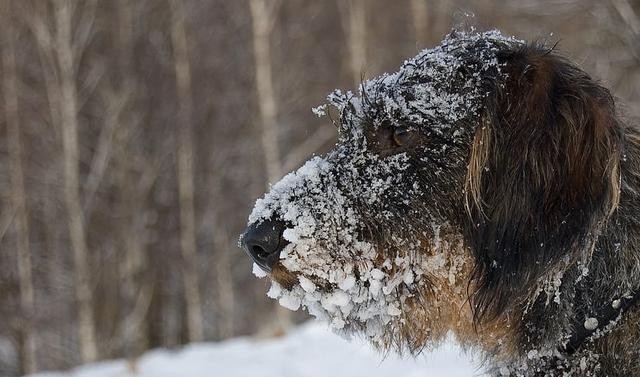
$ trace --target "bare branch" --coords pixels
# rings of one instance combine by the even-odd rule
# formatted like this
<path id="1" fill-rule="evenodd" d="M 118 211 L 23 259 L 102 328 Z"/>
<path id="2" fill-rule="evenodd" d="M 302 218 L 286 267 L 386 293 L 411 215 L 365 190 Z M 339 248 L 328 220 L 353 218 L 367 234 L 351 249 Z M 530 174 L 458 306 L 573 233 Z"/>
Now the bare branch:
<path id="1" fill-rule="evenodd" d="M 94 92 L 100 83 L 103 76 L 105 72 L 105 66 L 102 62 L 98 61 L 92 63 L 89 68 L 89 70 L 80 86 L 78 90 L 78 98 L 79 102 L 78 105 L 81 109 L 91 97 Z"/>
<path id="2" fill-rule="evenodd" d="M 74 61 L 80 61 L 82 54 L 86 51 L 87 47 L 95 33 L 94 22 L 95 24 L 96 11 L 98 0 L 86 0 L 83 4 L 82 11 L 77 24 L 72 43 L 72 49 L 74 52 Z"/>
<path id="3" fill-rule="evenodd" d="M 7 206 L 0 214 L 0 241 L 2 241 L 7 233 L 13 222 L 16 215 L 16 210 L 11 206 Z"/>
<path id="4" fill-rule="evenodd" d="M 611 0 L 611 2 L 621 17 L 625 22 L 628 26 L 632 33 L 636 36 L 640 35 L 640 19 L 633 9 L 628 0 Z"/>
<path id="5" fill-rule="evenodd" d="M 44 77 L 51 121 L 56 127 L 60 124 L 60 97 L 58 91 L 59 76 L 56 68 L 56 61 L 53 53 L 54 45 L 53 37 L 47 22 L 49 16 L 46 1 L 35 1 L 36 8 L 28 12 L 28 25 L 36 41 L 43 77 Z"/>
<path id="6" fill-rule="evenodd" d="M 139 334 L 138 330 L 143 326 L 152 301 L 155 285 L 153 281 L 146 281 L 138 292 L 133 308 L 124 319 L 119 322 L 114 335 L 112 337 L 115 341 L 109 345 L 107 351 L 117 349 L 125 346 L 129 343 L 131 343 L 131 338 Z"/>
<path id="7" fill-rule="evenodd" d="M 76 285 L 76 295 L 79 307 L 79 332 L 82 360 L 87 363 L 96 360 L 98 355 L 93 308 L 91 277 L 89 269 L 88 252 L 85 230 L 84 216 L 82 211 L 80 197 L 78 137 L 78 104 L 76 82 L 76 72 L 74 59 L 75 55 L 72 46 L 72 0 L 60 0 L 53 3 L 56 29 L 55 42 L 55 51 L 60 80 L 60 122 L 59 126 L 62 132 L 64 179 L 64 198 L 69 222 L 68 226 L 74 258 Z"/>
<path id="8" fill-rule="evenodd" d="M 84 204 L 83 206 L 86 213 L 90 213 L 97 190 L 104 176 L 109 162 L 113 144 L 113 137 L 119 124 L 122 113 L 129 99 L 129 95 L 127 92 L 123 93 L 116 93 L 106 90 L 103 95 L 104 101 L 107 105 L 105 124 L 101 129 L 96 150 L 93 157 L 85 186 Z"/>
<path id="9" fill-rule="evenodd" d="M 285 158 L 282 170 L 286 172 L 294 169 L 300 165 L 303 161 L 307 159 L 309 155 L 315 152 L 330 141 L 335 139 L 336 135 L 336 130 L 331 127 L 319 127 L 311 136 L 307 137 L 304 141 L 289 152 Z"/>

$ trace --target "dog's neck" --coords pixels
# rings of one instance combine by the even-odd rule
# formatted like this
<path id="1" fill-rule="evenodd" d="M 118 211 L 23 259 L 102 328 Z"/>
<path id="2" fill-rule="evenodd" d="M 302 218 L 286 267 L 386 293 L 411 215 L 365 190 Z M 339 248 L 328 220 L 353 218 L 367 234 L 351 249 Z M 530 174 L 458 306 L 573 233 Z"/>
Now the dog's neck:
<path id="1" fill-rule="evenodd" d="M 620 163 L 620 203 L 611 216 L 603 225 L 594 243 L 589 264 L 576 264 L 565 272 L 556 294 L 565 298 L 553 303 L 541 295 L 534 299 L 534 303 L 524 311 L 520 328 L 515 330 L 513 342 L 522 358 L 506 363 L 511 371 L 520 371 L 529 368 L 554 372 L 559 366 L 567 371 L 584 367 L 590 370 L 598 370 L 606 360 L 618 360 L 620 365 L 637 365 L 637 361 L 624 360 L 625 356 L 613 353 L 611 344 L 621 345 L 619 337 L 630 324 L 636 326 L 640 316 L 640 204 L 640 133 L 632 128 L 624 135 L 624 147 Z M 627 349 L 637 349 L 637 339 L 631 338 L 637 335 L 629 334 Z M 498 349 L 497 358 L 503 360 Z"/>

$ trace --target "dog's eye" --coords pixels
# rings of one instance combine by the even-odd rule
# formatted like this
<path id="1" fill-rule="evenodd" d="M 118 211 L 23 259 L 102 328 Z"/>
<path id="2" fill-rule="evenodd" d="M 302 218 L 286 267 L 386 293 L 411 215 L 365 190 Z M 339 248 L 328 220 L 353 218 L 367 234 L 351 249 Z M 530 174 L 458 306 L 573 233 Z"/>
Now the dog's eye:
<path id="1" fill-rule="evenodd" d="M 403 126 L 399 126 L 394 129 L 393 134 L 393 139 L 396 145 L 399 146 L 404 146 L 408 144 L 411 140 L 413 137 L 413 131 L 408 128 Z"/>

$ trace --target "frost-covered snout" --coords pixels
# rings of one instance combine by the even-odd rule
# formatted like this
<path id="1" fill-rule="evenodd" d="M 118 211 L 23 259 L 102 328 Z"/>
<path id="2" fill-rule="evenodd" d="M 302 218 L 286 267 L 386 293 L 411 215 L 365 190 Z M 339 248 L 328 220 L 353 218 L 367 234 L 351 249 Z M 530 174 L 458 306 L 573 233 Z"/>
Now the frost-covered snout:
<path id="1" fill-rule="evenodd" d="M 241 240 L 241 245 L 263 271 L 271 272 L 275 269 L 281 272 L 286 271 L 290 275 L 303 275 L 326 280 L 331 270 L 330 265 L 352 259 L 358 231 L 358 216 L 353 197 L 346 191 L 354 189 L 353 171 L 349 174 L 338 167 L 334 160 L 336 152 L 325 158 L 313 158 L 297 171 L 289 174 L 273 186 L 269 193 L 259 200 L 250 218 L 249 225 Z"/>
<path id="2" fill-rule="evenodd" d="M 342 139 L 340 144 L 325 157 L 315 157 L 295 172 L 289 174 L 273 186 L 263 198 L 258 200 L 249 220 L 249 226 L 241 241 L 243 247 L 256 263 L 254 273 L 259 276 L 269 275 L 273 283 L 268 295 L 294 311 L 303 306 L 313 315 L 330 322 L 334 329 L 364 332 L 375 344 L 384 344 L 384 330 L 393 321 L 400 320 L 402 306 L 410 302 L 424 282 L 425 267 L 422 256 L 423 245 L 420 240 L 411 236 L 417 233 L 413 226 L 418 226 L 426 231 L 430 229 L 409 219 L 417 193 L 415 171 L 406 152 L 383 157 L 368 148 L 362 134 L 355 133 Z"/>

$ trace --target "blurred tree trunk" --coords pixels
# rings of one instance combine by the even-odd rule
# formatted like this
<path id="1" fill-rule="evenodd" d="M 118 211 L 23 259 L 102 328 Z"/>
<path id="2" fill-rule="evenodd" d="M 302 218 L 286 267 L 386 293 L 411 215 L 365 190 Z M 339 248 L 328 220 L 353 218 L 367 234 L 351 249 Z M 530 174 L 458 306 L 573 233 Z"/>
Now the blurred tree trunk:
<path id="1" fill-rule="evenodd" d="M 227 166 L 228 154 L 226 150 L 220 148 L 212 151 L 208 168 L 213 171 L 222 173 L 216 174 L 208 174 L 207 185 L 211 204 L 207 208 L 207 214 L 202 217 L 207 219 L 205 228 L 207 232 L 212 232 L 212 254 L 210 271 L 213 271 L 214 277 L 210 279 L 213 295 L 213 306 L 217 311 L 219 320 L 215 324 L 215 333 L 218 339 L 230 338 L 236 334 L 236 298 L 232 259 L 231 253 L 236 250 L 230 243 L 231 236 L 228 231 L 226 219 L 220 209 L 227 198 L 223 194 L 222 183 Z"/>
<path id="2" fill-rule="evenodd" d="M 251 0 L 250 5 L 252 24 L 256 87 L 261 127 L 261 143 L 265 159 L 266 177 L 266 183 L 267 189 L 282 176 L 281 154 L 279 146 L 278 134 L 276 94 L 274 88 L 272 73 L 271 48 L 270 38 L 276 18 L 277 12 L 281 4 L 279 1 Z M 279 333 L 291 325 L 291 312 L 276 304 L 276 316 L 279 323 L 270 323 L 265 326 L 274 328 L 266 328 L 262 330 L 268 332 Z"/>
<path id="3" fill-rule="evenodd" d="M 254 56 L 255 62 L 255 76 L 261 127 L 261 142 L 264 155 L 267 181 L 267 189 L 270 183 L 275 183 L 281 176 L 280 150 L 278 140 L 277 110 L 276 97 L 273 84 L 270 38 L 275 20 L 275 15 L 280 3 L 275 1 L 269 3 L 264 0 L 250 0 L 250 6 L 252 23 Z"/>
<path id="4" fill-rule="evenodd" d="M 76 283 L 76 297 L 79 307 L 79 335 L 82 361 L 86 363 L 94 361 L 98 358 L 98 350 L 93 310 L 93 304 L 88 250 L 85 231 L 85 222 L 81 206 L 80 191 L 78 135 L 78 96 L 76 84 L 76 77 L 77 59 L 81 52 L 76 49 L 79 45 L 75 43 L 72 27 L 73 23 L 73 6 L 78 4 L 70 0 L 57 0 L 52 3 L 54 13 L 55 27 L 54 51 L 58 68 L 60 96 L 60 122 L 59 126 L 62 134 L 64 178 L 64 201 L 67 212 L 71 244 L 74 256 L 74 263 Z"/>
<path id="5" fill-rule="evenodd" d="M 420 49 L 425 48 L 425 44 L 430 34 L 429 25 L 429 4 L 427 4 L 427 0 L 411 0 L 411 9 L 414 33 L 416 43 Z"/>
<path id="6" fill-rule="evenodd" d="M 4 27 L 4 42 L 2 50 L 3 74 L 4 111 L 7 130 L 7 147 L 9 158 L 9 167 L 11 186 L 11 202 L 15 213 L 16 247 L 18 266 L 20 301 L 20 309 L 22 320 L 20 324 L 21 337 L 20 346 L 20 356 L 21 372 L 26 375 L 37 371 L 35 333 L 33 320 L 34 312 L 34 289 L 32 275 L 32 267 L 31 252 L 29 242 L 29 229 L 24 178 L 22 163 L 22 145 L 20 131 L 18 73 L 16 65 L 14 14 L 10 0 L 2 0 L 2 19 Z"/>
<path id="7" fill-rule="evenodd" d="M 173 49 L 178 100 L 178 113 L 176 119 L 177 129 L 177 166 L 180 213 L 180 240 L 185 269 L 183 275 L 187 306 L 187 322 L 189 342 L 203 341 L 203 323 L 201 311 L 201 299 L 199 290 L 198 267 L 195 233 L 195 226 L 193 160 L 194 156 L 192 133 L 192 110 L 193 104 L 191 88 L 191 75 L 189 63 L 189 56 L 185 26 L 185 20 L 184 5 L 182 0 L 170 0 L 172 18 L 171 27 L 171 37 Z"/>
<path id="8" fill-rule="evenodd" d="M 128 357 L 136 357 L 150 346 L 145 326 L 154 292 L 154 281 L 148 274 L 148 261 L 144 236 L 144 224 L 145 200 L 156 175 L 153 168 L 142 168 L 143 176 L 132 179 L 137 161 L 145 158 L 140 156 L 142 148 L 133 147 L 135 130 L 140 124 L 141 112 L 135 102 L 138 92 L 138 79 L 132 69 L 134 58 L 134 34 L 135 4 L 127 0 L 118 0 L 115 27 L 112 31 L 117 35 L 117 72 L 116 87 L 106 92 L 103 100 L 106 104 L 108 124 L 115 123 L 116 167 L 115 178 L 119 196 L 119 212 L 122 219 L 119 230 L 124 246 L 119 258 L 118 273 L 120 280 L 121 299 L 123 304 L 120 309 L 124 315 L 114 339 L 117 349 L 124 348 Z"/>
<path id="9" fill-rule="evenodd" d="M 57 152 L 46 157 L 50 159 L 62 160 L 58 144 L 61 122 L 60 110 L 61 106 L 60 89 L 54 51 L 55 44 L 50 26 L 52 17 L 49 8 L 49 1 L 32 1 L 24 14 L 36 43 L 36 51 L 39 62 L 39 67 L 44 83 L 44 90 L 46 94 L 46 103 L 50 121 L 52 138 L 57 143 L 53 149 Z M 64 286 L 57 286 L 61 276 L 72 275 L 71 280 L 77 281 L 77 276 L 73 271 L 69 271 L 65 263 L 69 248 L 61 242 L 64 233 L 68 233 L 68 221 L 66 216 L 62 214 L 63 208 L 59 208 L 57 200 L 49 199 L 44 200 L 42 219 L 44 224 L 45 240 L 45 247 L 49 255 L 47 263 L 47 282 L 52 288 L 50 292 L 56 301 L 68 302 L 75 307 L 62 315 L 67 316 L 74 311 L 79 319 L 79 308 L 74 289 L 67 290 Z M 57 167 L 45 170 L 43 192 L 38 194 L 44 197 L 50 196 L 57 198 L 63 196 L 64 187 L 61 183 L 64 179 L 63 169 Z M 65 350 L 72 332 L 77 333 L 80 339 L 79 321 L 59 320 L 48 329 L 55 332 L 55 345 L 50 345 L 60 350 Z M 61 365 L 65 366 L 72 365 L 69 357 L 69 361 Z M 47 363 L 47 359 L 43 359 L 43 364 Z M 66 308 L 65 303 L 59 306 Z"/>
<path id="10" fill-rule="evenodd" d="M 347 36 L 347 42 L 349 53 L 349 63 L 354 87 L 359 87 L 362 80 L 367 59 L 367 46 L 366 37 L 367 33 L 366 26 L 366 4 L 365 0 L 351 0 L 345 1 L 341 0 L 337 0 L 340 8 L 340 13 L 344 29 Z"/>
<path id="11" fill-rule="evenodd" d="M 467 13 L 457 14 L 452 8 L 456 7 L 456 4 L 446 0 L 434 1 L 434 7 L 437 7 L 437 15 L 433 18 L 434 22 L 432 30 L 434 30 L 437 36 L 436 41 L 437 42 L 445 35 L 452 31 L 452 26 L 463 26 L 461 25 L 453 25 L 454 18 L 460 16 L 464 18 L 473 17 L 473 16 Z"/>
<path id="12" fill-rule="evenodd" d="M 214 222 L 214 234 L 215 262 L 216 278 L 220 316 L 221 319 L 218 324 L 218 334 L 220 338 L 225 339 L 233 336 L 235 332 L 235 317 L 236 313 L 235 302 L 235 293 L 233 281 L 232 266 L 229 251 L 232 249 L 228 243 L 229 235 L 224 226 L 218 222 Z"/>

